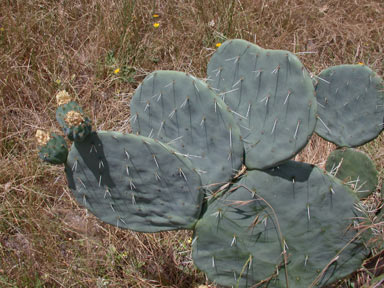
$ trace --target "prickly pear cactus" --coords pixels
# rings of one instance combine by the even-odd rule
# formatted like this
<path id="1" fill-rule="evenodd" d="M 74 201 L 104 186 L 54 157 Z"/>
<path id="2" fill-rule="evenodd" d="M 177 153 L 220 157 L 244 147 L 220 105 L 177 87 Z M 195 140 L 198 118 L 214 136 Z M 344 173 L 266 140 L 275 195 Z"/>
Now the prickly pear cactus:
<path id="1" fill-rule="evenodd" d="M 312 81 L 307 71 L 295 55 L 287 51 L 273 50 L 267 50 L 243 40 L 228 40 L 220 46 L 209 62 L 207 71 L 208 77 L 208 82 L 230 108 L 240 126 L 245 148 L 245 165 L 249 168 L 263 169 L 274 166 L 292 157 L 306 145 L 315 127 L 316 102 Z"/>
<path id="2" fill-rule="evenodd" d="M 366 66 L 362 65 L 341 65 L 327 68 L 319 74 L 317 78 L 316 92 L 318 105 L 318 121 L 316 127 L 316 133 L 325 139 L 336 144 L 340 147 L 354 147 L 362 145 L 372 140 L 378 136 L 383 129 L 384 121 L 384 81 L 380 79 L 376 73 Z"/>
<path id="3" fill-rule="evenodd" d="M 240 131 L 226 105 L 203 81 L 185 73 L 173 71 L 156 71 L 147 76 L 136 91 L 131 102 L 131 125 L 134 133 L 155 138 L 170 145 L 188 157 L 201 176 L 204 186 L 217 183 L 222 184 L 230 180 L 243 163 L 243 145 L 240 135 Z M 212 170 L 213 162 L 215 166 Z"/>
<path id="4" fill-rule="evenodd" d="M 340 180 L 312 165 L 288 161 L 303 148 L 317 125 L 318 133 L 340 146 L 360 145 L 377 136 L 383 125 L 382 81 L 366 67 L 347 66 L 332 68 L 318 75 L 319 83 L 313 81 L 296 56 L 286 51 L 266 50 L 243 40 L 230 40 L 221 45 L 208 64 L 208 84 L 188 74 L 172 71 L 156 71 L 147 76 L 134 94 L 131 104 L 131 123 L 134 135 L 103 131 L 91 132 L 91 123 L 77 103 L 72 101 L 67 92 L 58 94 L 57 119 L 65 134 L 73 143 L 69 154 L 63 137 L 40 135 L 40 157 L 51 163 L 64 163 L 69 186 L 76 200 L 104 222 L 123 228 L 145 232 L 153 232 L 177 229 L 195 229 L 193 244 L 193 258 L 197 267 L 206 273 L 211 280 L 222 285 L 236 287 L 266 286 L 271 287 L 304 287 L 323 286 L 349 274 L 359 268 L 366 252 L 362 244 L 364 231 L 356 231 L 359 214 L 354 205 L 358 198 L 352 190 Z M 347 174 L 360 165 L 353 155 Z M 350 130 L 353 125 L 358 131 L 360 138 Z M 363 172 L 357 171 L 358 179 L 363 182 Z M 346 165 L 350 156 L 342 154 Z M 347 166 L 339 165 L 339 174 Z M 346 113 L 347 122 L 342 118 L 340 113 Z M 317 114 L 317 100 L 322 111 Z M 314 82 L 318 94 L 315 99 Z M 340 110 L 336 114 L 331 105 Z M 344 175 L 335 174 L 344 181 Z"/>
<path id="5" fill-rule="evenodd" d="M 193 260 L 197 267 L 206 272 L 209 278 L 219 284 L 235 287 L 252 287 L 258 283 L 269 287 L 308 287 L 312 284 L 322 286 L 347 275 L 359 268 L 366 252 L 355 231 L 349 225 L 356 216 L 354 208 L 356 197 L 353 192 L 336 179 L 327 175 L 318 168 L 308 164 L 291 161 L 275 168 L 262 171 L 257 170 L 249 171 L 220 198 L 211 203 L 202 218 L 196 225 L 193 246 Z"/>
<path id="6" fill-rule="evenodd" d="M 373 162 L 366 153 L 350 148 L 346 148 L 342 149 L 338 149 L 332 152 L 329 156 L 326 163 L 326 170 L 334 176 L 342 180 L 345 184 L 349 185 L 359 198 L 363 198 L 368 197 L 371 193 L 375 192 L 378 184 L 378 173 Z"/>
<path id="7" fill-rule="evenodd" d="M 119 227 L 144 232 L 153 232 L 178 229 L 191 229 L 199 217 L 203 201 L 203 194 L 200 177 L 195 171 L 189 160 L 166 145 L 145 137 L 133 135 L 126 135 L 116 132 L 99 131 L 91 134 L 83 141 L 74 143 L 69 154 L 66 166 L 66 173 L 69 186 L 78 202 L 103 221 Z"/>

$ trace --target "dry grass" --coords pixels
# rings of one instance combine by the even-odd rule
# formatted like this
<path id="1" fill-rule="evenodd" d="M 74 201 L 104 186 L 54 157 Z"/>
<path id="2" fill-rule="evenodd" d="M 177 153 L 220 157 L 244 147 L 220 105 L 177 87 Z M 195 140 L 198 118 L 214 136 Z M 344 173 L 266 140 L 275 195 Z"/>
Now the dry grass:
<path id="1" fill-rule="evenodd" d="M 101 223 L 77 206 L 66 187 L 62 168 L 45 165 L 38 160 L 33 137 L 36 128 L 56 130 L 54 95 L 58 89 L 66 89 L 74 95 L 91 117 L 97 128 L 129 131 L 129 100 L 134 90 L 147 73 L 157 69 L 169 69 L 189 72 L 204 79 L 206 64 L 217 43 L 229 38 L 243 38 L 266 48 L 285 49 L 294 52 L 316 52 L 309 54 L 297 54 L 309 70 L 316 73 L 329 66 L 338 64 L 363 62 L 383 76 L 384 72 L 384 4 L 382 0 L 343 1 L 339 0 L 314 1 L 296 0 L 224 0 L 220 2 L 209 0 L 160 1 L 136 0 L 74 0 L 70 1 L 26 0 L 2 0 L 0 4 L 0 287 L 193 287 L 207 282 L 204 275 L 195 270 L 190 258 L 190 246 L 187 241 L 192 233 L 183 231 L 153 234 L 143 234 L 120 230 Z M 298 159 L 321 165 L 333 146 L 315 136 Z M 383 137 L 363 147 L 374 159 L 380 174 L 380 183 L 384 177 L 384 158 Z M 366 219 L 376 230 L 371 240 L 374 253 L 382 251 L 383 226 L 372 212 Z M 369 286 L 374 275 L 360 272 L 355 278 Z M 377 205 L 381 200 L 377 194 L 372 201 Z M 157 29 L 152 26 L 155 21 L 161 23 Z M 348 281 L 344 281 L 339 287 L 348 287 Z M 153 12 L 161 16 L 156 19 L 152 18 Z M 117 68 L 121 69 L 117 75 L 112 72 Z"/>

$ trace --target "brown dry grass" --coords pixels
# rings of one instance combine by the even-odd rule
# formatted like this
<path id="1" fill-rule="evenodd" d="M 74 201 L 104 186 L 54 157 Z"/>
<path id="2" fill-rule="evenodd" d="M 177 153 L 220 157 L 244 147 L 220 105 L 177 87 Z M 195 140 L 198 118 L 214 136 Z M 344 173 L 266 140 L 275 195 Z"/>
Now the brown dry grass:
<path id="1" fill-rule="evenodd" d="M 298 55 L 309 70 L 316 73 L 329 66 L 338 64 L 363 62 L 383 76 L 384 72 L 384 4 L 382 0 L 343 1 L 339 0 L 310 1 L 300 0 L 225 0 L 221 1 L 205 0 L 166 1 L 128 0 L 74 0 L 70 1 L 26 0 L 2 0 L 0 7 L 0 287 L 193 287 L 207 282 L 203 274 L 194 269 L 190 257 L 189 232 L 184 231 L 152 234 L 143 234 L 120 230 L 101 223 L 77 206 L 66 187 L 61 167 L 54 167 L 42 164 L 38 159 L 33 137 L 36 127 L 56 131 L 54 93 L 63 87 L 72 93 L 90 115 L 97 129 L 109 129 L 129 131 L 129 100 L 134 90 L 147 73 L 159 69 L 169 69 L 189 72 L 199 77 L 205 77 L 205 68 L 210 55 L 214 52 L 215 44 L 231 38 L 240 38 L 254 42 L 266 48 L 315 53 Z M 321 165 L 333 146 L 315 136 L 298 159 Z M 375 160 L 382 182 L 384 167 L 383 136 L 362 148 Z M 382 240 L 383 228 L 372 213 L 367 218 L 378 231 L 372 238 L 372 242 Z M 370 286 L 372 276 L 360 272 L 359 282 Z M 380 244 L 376 243 L 373 252 L 380 253 Z M 158 13 L 161 18 L 153 19 L 152 13 Z M 156 29 L 152 24 L 156 21 L 161 25 Z M 120 74 L 113 74 L 115 68 L 120 68 Z M 348 280 L 339 285 L 348 285 Z"/>

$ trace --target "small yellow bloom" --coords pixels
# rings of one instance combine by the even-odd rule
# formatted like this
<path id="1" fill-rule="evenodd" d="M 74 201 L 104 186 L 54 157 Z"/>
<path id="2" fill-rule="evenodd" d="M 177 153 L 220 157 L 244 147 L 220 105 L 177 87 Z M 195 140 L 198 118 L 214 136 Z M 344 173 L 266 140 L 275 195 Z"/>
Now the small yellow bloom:
<path id="1" fill-rule="evenodd" d="M 219 42 L 220 43 L 216 43 L 216 47 L 218 48 L 223 44 Z"/>
<path id="2" fill-rule="evenodd" d="M 61 80 L 59 79 L 58 79 L 54 82 L 58 85 L 62 84 L 61 83 Z"/>
<path id="3" fill-rule="evenodd" d="M 358 65 L 364 65 L 364 63 L 363 62 L 359 62 Z"/>
<path id="4" fill-rule="evenodd" d="M 157 22 L 153 24 L 153 27 L 158 28 L 160 25 L 161 24 Z"/>
<path id="5" fill-rule="evenodd" d="M 4 32 L 5 31 L 4 27 L 0 27 L 0 32 Z"/>
<path id="6" fill-rule="evenodd" d="M 114 74 L 118 74 L 120 72 L 120 68 L 118 68 L 114 70 Z"/>
<path id="7" fill-rule="evenodd" d="M 161 15 L 158 14 L 153 14 L 153 18 L 157 18 Z"/>
<path id="8" fill-rule="evenodd" d="M 192 242 L 192 238 L 190 237 L 187 241 L 188 244 L 191 244 Z"/>

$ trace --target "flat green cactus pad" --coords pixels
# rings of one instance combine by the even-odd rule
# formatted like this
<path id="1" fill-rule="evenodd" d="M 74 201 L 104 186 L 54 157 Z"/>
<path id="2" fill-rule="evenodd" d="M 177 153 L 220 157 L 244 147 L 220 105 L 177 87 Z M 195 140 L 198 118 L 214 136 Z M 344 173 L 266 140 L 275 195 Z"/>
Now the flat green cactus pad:
<path id="1" fill-rule="evenodd" d="M 214 53 L 208 65 L 208 82 L 212 87 L 222 98 L 232 111 L 240 127 L 245 147 L 245 163 L 247 167 L 261 169 L 272 167 L 292 157 L 305 146 L 315 127 L 316 100 L 314 96 L 314 88 L 309 74 L 295 55 L 287 51 L 277 50 L 267 50 L 244 40 L 228 40 Z"/>
<path id="2" fill-rule="evenodd" d="M 49 140 L 47 144 L 40 148 L 39 152 L 39 156 L 42 160 L 51 164 L 63 164 L 66 162 L 68 154 L 68 150 L 67 145 L 64 138 L 61 136 L 57 135 L 54 133 L 51 134 L 51 139 Z"/>
<path id="3" fill-rule="evenodd" d="M 364 153 L 355 149 L 348 148 L 346 149 L 338 149 L 332 152 L 329 156 L 326 163 L 326 170 L 331 174 L 343 181 L 345 183 L 351 186 L 352 190 L 356 193 L 359 198 L 364 198 L 375 192 L 378 184 L 378 173 L 372 160 Z"/>
<path id="4" fill-rule="evenodd" d="M 168 146 L 145 137 L 114 132 L 94 132 L 82 142 L 75 142 L 71 148 L 66 166 L 66 172 L 69 186 L 78 202 L 103 221 L 119 227 L 144 232 L 153 232 L 177 229 L 191 229 L 199 217 L 203 199 L 203 192 L 199 175 L 194 171 L 189 160 L 179 154 Z"/>
<path id="5" fill-rule="evenodd" d="M 189 157 L 192 163 L 199 173 L 204 185 L 227 182 L 241 168 L 244 150 L 239 128 L 224 102 L 208 87 L 206 83 L 186 73 L 173 71 L 156 71 L 147 76 L 135 93 L 131 102 L 131 124 L 133 131 L 145 136 L 152 137 L 168 144 Z"/>
<path id="6" fill-rule="evenodd" d="M 376 73 L 366 66 L 360 65 L 339 65 L 327 69 L 321 72 L 318 77 L 318 83 L 316 86 L 316 91 L 318 106 L 318 120 L 315 131 L 320 136 L 332 142 L 341 147 L 356 147 L 362 145 L 378 136 L 383 129 L 384 121 L 384 81 L 380 79 Z"/>
<path id="7" fill-rule="evenodd" d="M 207 274 L 208 278 L 219 284 L 231 287 L 252 287 L 258 283 L 264 288 L 269 283 L 268 287 L 286 287 L 286 272 L 290 287 L 308 287 L 312 284 L 322 286 L 351 273 L 360 267 L 366 252 L 358 239 L 354 240 L 356 233 L 352 224 L 356 215 L 354 204 L 358 197 L 337 179 L 329 176 L 323 171 L 311 165 L 290 161 L 278 167 L 263 171 L 256 170 L 250 171 L 223 196 L 210 204 L 202 219 L 197 223 L 193 243 L 193 257 L 195 265 Z"/>

